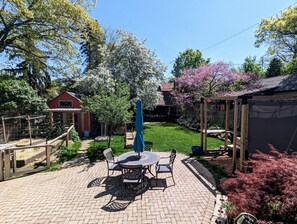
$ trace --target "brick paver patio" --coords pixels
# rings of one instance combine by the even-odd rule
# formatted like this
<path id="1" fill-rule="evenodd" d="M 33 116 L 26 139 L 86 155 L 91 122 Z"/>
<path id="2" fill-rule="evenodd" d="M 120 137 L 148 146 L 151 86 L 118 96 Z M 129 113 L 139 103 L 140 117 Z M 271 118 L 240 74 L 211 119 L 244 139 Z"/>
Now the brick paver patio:
<path id="1" fill-rule="evenodd" d="M 172 187 L 173 183 L 171 177 L 167 174 L 160 174 L 159 180 L 149 179 L 153 176 L 149 174 L 145 184 L 147 189 L 142 193 L 142 198 L 134 191 L 121 191 L 121 186 L 116 172 L 106 181 L 106 164 L 104 161 L 95 163 L 94 165 L 85 165 L 69 168 L 54 172 L 40 173 L 25 177 L 3 182 L 0 182 L 0 223 L 104 223 L 183 223 L 209 223 L 213 212 L 215 200 L 215 193 L 211 187 L 196 171 L 191 165 L 191 159 L 179 153 L 174 165 L 174 173 L 176 185 Z M 162 157 L 169 153 L 160 153 Z"/>

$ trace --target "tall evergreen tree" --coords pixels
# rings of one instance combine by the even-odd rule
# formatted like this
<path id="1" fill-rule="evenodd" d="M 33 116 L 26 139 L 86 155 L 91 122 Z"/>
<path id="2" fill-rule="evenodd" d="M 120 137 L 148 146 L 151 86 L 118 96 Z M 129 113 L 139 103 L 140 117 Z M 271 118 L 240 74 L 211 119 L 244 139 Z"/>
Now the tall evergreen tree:
<path id="1" fill-rule="evenodd" d="M 283 67 L 282 61 L 278 58 L 273 58 L 270 62 L 269 66 L 267 70 L 267 75 L 265 76 L 269 77 L 273 77 L 282 75 Z"/>
<path id="2" fill-rule="evenodd" d="M 100 51 L 101 47 L 104 43 L 104 34 L 102 30 L 95 32 L 94 31 L 89 25 L 85 29 L 86 34 L 87 35 L 83 36 L 83 41 L 81 42 L 81 46 L 80 51 L 84 58 L 84 65 L 86 66 L 84 72 L 85 72 L 91 69 L 95 69 L 102 61 L 102 55 Z"/>

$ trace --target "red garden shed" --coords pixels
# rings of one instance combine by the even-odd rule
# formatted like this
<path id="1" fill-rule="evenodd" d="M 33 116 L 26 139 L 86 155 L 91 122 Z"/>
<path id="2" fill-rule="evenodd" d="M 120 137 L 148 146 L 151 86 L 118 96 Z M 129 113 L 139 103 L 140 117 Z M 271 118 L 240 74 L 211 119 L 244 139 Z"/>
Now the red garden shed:
<path id="1" fill-rule="evenodd" d="M 77 131 L 81 137 L 88 137 L 92 134 L 92 130 L 93 116 L 90 112 L 84 110 L 83 102 L 82 102 L 80 94 L 69 92 L 63 92 L 48 102 L 48 107 L 49 107 L 48 111 L 50 112 L 50 120 L 51 126 L 57 120 L 62 123 L 63 126 L 71 125 L 74 124 Z"/>

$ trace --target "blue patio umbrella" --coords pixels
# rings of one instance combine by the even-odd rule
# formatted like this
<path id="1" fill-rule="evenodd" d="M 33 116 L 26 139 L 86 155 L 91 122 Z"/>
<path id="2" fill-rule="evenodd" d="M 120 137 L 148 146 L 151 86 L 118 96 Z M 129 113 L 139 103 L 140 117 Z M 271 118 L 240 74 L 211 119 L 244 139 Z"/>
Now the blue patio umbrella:
<path id="1" fill-rule="evenodd" d="M 137 152 L 138 152 L 138 156 L 140 159 L 140 152 L 143 152 L 144 146 L 143 128 L 143 114 L 142 101 L 140 100 L 137 101 L 136 119 L 135 127 L 136 129 L 136 135 L 134 141 L 134 151 Z"/>

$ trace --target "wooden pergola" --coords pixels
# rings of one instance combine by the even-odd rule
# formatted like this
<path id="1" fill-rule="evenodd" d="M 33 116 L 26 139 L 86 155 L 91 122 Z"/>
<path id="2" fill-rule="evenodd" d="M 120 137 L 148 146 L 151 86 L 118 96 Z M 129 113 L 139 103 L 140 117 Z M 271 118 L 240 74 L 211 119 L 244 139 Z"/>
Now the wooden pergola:
<path id="1" fill-rule="evenodd" d="M 248 136 L 248 102 L 246 97 L 234 96 L 226 96 L 224 97 L 220 97 L 202 98 L 200 104 L 200 124 L 201 142 L 201 146 L 204 152 L 207 153 L 207 134 L 214 133 L 225 133 L 225 137 L 224 150 L 227 150 L 228 144 L 228 138 L 230 119 L 230 106 L 232 102 L 234 105 L 233 133 L 233 148 L 232 161 L 233 173 L 236 168 L 236 163 L 237 141 L 238 141 L 237 136 L 238 134 L 237 127 L 239 123 L 241 128 L 240 133 L 240 158 L 239 169 L 243 172 L 245 158 L 245 154 Z M 217 130 L 208 130 L 207 122 L 208 110 L 208 104 L 218 100 L 225 101 L 226 106 L 225 109 L 226 114 L 225 115 L 225 129 Z M 240 122 L 238 119 L 239 111 L 241 111 Z"/>

